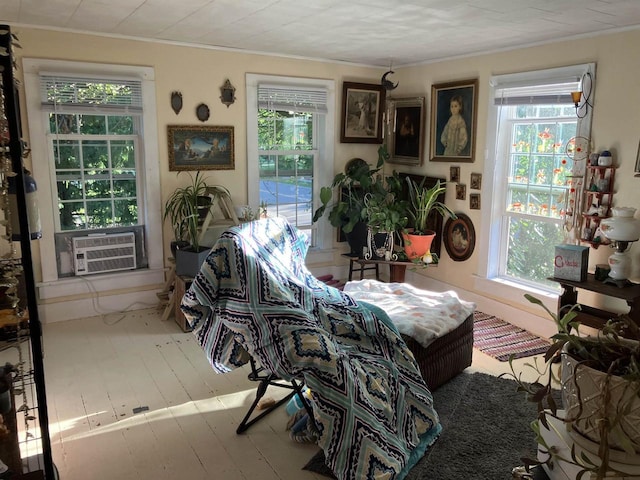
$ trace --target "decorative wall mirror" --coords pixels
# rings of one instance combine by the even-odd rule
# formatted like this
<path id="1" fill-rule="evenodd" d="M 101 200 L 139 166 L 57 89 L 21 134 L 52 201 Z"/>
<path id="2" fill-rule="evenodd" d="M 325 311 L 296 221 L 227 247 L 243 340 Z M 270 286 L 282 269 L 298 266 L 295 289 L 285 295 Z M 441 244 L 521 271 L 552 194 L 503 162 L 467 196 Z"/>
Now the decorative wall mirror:
<path id="1" fill-rule="evenodd" d="M 235 92 L 236 88 L 230 83 L 229 79 L 227 79 L 222 87 L 220 87 L 221 93 L 220 99 L 222 103 L 228 107 L 235 102 Z"/>

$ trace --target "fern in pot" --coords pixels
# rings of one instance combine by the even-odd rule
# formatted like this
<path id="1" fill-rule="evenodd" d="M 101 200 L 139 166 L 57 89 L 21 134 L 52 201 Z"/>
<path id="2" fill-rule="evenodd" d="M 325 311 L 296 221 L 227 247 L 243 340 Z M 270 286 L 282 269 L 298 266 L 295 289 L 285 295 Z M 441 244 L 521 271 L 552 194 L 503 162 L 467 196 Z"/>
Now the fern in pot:
<path id="1" fill-rule="evenodd" d="M 608 321 L 595 337 L 580 335 L 579 305 L 575 305 L 561 316 L 551 312 L 540 300 L 530 295 L 524 295 L 530 302 L 542 306 L 555 322 L 558 331 L 552 338 L 552 343 L 544 356 L 544 365 L 527 363 L 538 372 L 538 379 L 532 383 L 523 382 L 521 373 L 516 373 L 511 361 L 511 375 L 518 384 L 518 389 L 526 393 L 527 400 L 536 404 L 538 415 L 533 425 L 544 460 L 523 459 L 527 468 L 540 463 L 551 465 L 563 462 L 572 466 L 580 477 L 602 479 L 609 476 L 628 476 L 630 471 L 623 471 L 634 462 L 636 471 L 640 449 L 640 327 L 627 315 L 621 315 Z M 550 423 L 552 418 L 566 426 L 574 445 L 570 451 L 564 451 L 544 440 L 543 430 L 551 430 Z M 561 411 L 554 397 L 554 386 L 561 386 L 563 411 Z M 560 364 L 560 376 L 556 371 Z"/>

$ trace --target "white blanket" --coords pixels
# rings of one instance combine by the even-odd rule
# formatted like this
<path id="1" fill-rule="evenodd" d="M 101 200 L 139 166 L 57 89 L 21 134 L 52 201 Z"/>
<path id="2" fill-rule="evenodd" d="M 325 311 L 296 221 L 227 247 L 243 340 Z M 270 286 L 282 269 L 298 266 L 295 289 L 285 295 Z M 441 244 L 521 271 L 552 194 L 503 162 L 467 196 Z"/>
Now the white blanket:
<path id="1" fill-rule="evenodd" d="M 388 314 L 400 333 L 410 336 L 425 347 L 436 338 L 446 334 L 461 325 L 467 317 L 473 313 L 476 307 L 475 303 L 460 300 L 455 291 L 436 292 L 418 289 L 407 283 L 386 283 L 369 279 L 347 282 L 343 290 L 354 299 L 371 303 L 381 308 Z"/>

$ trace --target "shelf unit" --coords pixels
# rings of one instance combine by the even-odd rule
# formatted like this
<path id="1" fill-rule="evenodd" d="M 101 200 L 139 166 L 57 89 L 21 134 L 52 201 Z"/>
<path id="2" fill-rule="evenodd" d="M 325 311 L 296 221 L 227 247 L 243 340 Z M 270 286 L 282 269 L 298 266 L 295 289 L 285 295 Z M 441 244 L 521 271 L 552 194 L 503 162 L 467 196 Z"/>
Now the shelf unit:
<path id="1" fill-rule="evenodd" d="M 11 375 L 12 408 L 2 416 L 10 415 L 9 424 L 15 419 L 15 428 L 7 428 L 6 435 L 17 440 L 18 451 L 1 454 L 17 454 L 11 465 L 12 479 L 33 478 L 52 480 L 58 478 L 53 462 L 49 432 L 43 361 L 42 328 L 39 318 L 31 249 L 32 234 L 28 216 L 26 174 L 22 160 L 29 156 L 22 135 L 19 105 L 19 93 L 15 72 L 17 65 L 14 58 L 15 39 L 9 26 L 0 25 L 0 179 L 2 183 L 0 190 L 0 210 L 3 214 L 7 255 L 0 261 L 3 308 L 8 321 L 3 326 L 0 338 L 0 364 L 10 363 L 13 367 L 2 371 Z M 15 189 L 14 198 L 9 198 L 9 178 Z M 19 248 L 12 242 L 18 232 L 20 241 Z M 17 212 L 17 224 L 11 221 Z"/>
<path id="2" fill-rule="evenodd" d="M 582 214 L 583 222 L 581 233 L 581 241 L 590 245 L 594 248 L 598 248 L 602 243 L 598 238 L 602 238 L 597 233 L 601 220 L 610 216 L 611 207 L 614 193 L 615 171 L 617 167 L 613 166 L 609 166 L 587 165 L 587 179 L 584 192 L 585 200 L 584 202 L 585 210 Z"/>

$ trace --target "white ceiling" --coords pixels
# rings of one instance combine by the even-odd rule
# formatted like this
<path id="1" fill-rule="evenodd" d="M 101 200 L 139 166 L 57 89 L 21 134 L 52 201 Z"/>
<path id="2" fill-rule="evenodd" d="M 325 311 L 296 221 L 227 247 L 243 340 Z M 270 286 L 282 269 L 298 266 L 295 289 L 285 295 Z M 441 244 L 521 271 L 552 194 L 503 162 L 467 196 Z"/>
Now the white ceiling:
<path id="1" fill-rule="evenodd" d="M 474 54 L 640 26 L 640 0 L 25 0 L 0 0 L 0 22 L 14 24 L 14 34 L 18 26 L 31 26 L 231 48 L 239 50 L 387 67 L 419 63 L 463 55 Z"/>

